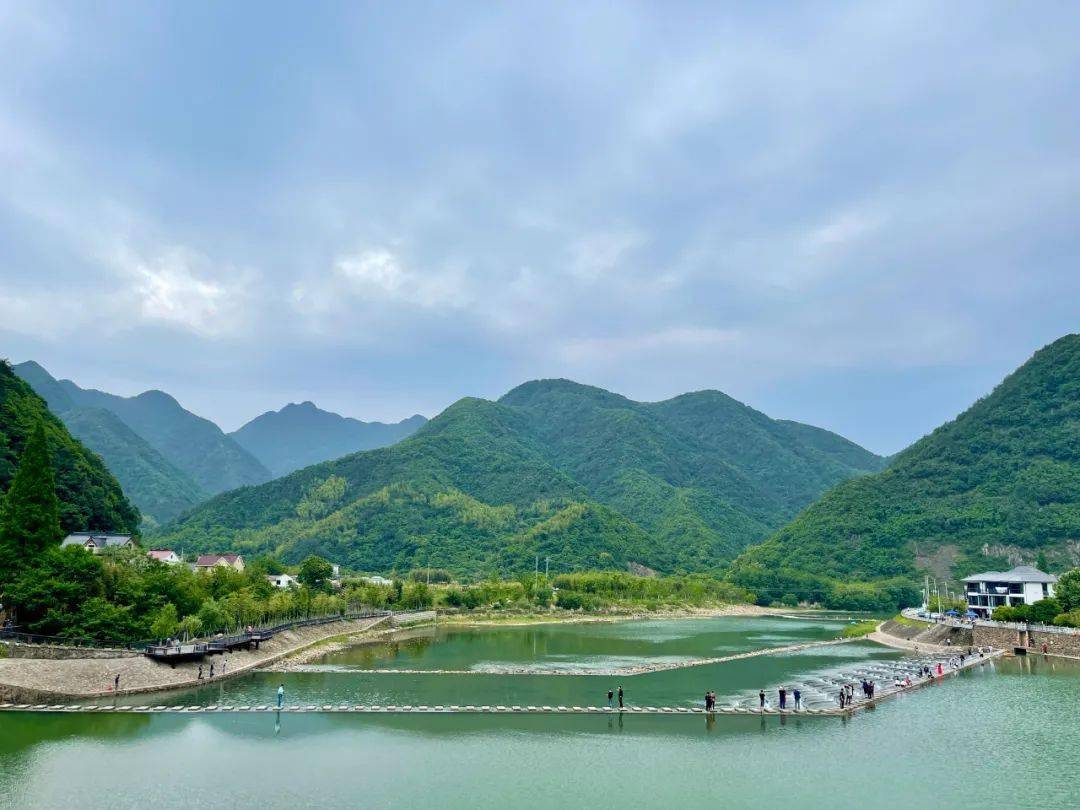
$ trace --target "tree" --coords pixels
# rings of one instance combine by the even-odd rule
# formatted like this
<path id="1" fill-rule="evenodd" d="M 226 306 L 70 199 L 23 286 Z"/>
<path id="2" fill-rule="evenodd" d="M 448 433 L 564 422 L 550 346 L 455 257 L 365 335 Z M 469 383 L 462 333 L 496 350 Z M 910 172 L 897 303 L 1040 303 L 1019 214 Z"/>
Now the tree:
<path id="1" fill-rule="evenodd" d="M 333 565 L 321 557 L 311 555 L 302 562 L 297 578 L 301 584 L 315 590 L 325 590 L 333 574 Z"/>
<path id="2" fill-rule="evenodd" d="M 1058 600 L 1052 597 L 1037 601 L 1030 606 L 1029 619 L 1030 621 L 1043 624 L 1050 624 L 1058 614 L 1063 612 L 1060 604 Z"/>
<path id="3" fill-rule="evenodd" d="M 1060 602 L 1063 612 L 1069 612 L 1080 608 L 1080 568 L 1074 568 L 1061 576 L 1055 587 L 1055 598 Z"/>
<path id="4" fill-rule="evenodd" d="M 10 565 L 15 568 L 27 565 L 57 543 L 62 536 L 59 517 L 59 504 L 56 494 L 56 485 L 43 423 L 39 420 L 24 446 L 15 475 L 5 498 L 0 516 L 0 547 L 6 554 L 0 558 L 0 565 Z"/>
<path id="5" fill-rule="evenodd" d="M 172 637 L 176 633 L 178 626 L 178 618 L 176 606 L 171 603 L 167 603 L 159 609 L 151 625 L 151 634 L 155 639 L 160 639 Z"/>

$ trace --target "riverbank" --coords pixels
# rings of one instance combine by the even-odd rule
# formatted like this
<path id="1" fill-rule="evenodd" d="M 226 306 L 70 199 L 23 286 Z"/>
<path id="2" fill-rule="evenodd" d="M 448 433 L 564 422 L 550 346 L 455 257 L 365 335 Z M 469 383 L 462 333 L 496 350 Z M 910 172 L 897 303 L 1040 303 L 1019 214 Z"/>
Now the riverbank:
<path id="1" fill-rule="evenodd" d="M 475 611 L 455 613 L 440 613 L 439 623 L 462 626 L 501 626 L 508 627 L 557 624 L 605 623 L 659 619 L 709 618 L 733 616 L 779 616 L 797 618 L 798 608 L 777 608 L 746 604 L 732 604 L 726 603 L 703 607 L 680 607 L 658 610 L 648 610 L 628 608 L 624 611 L 614 610 L 603 612 L 571 612 L 554 610 L 550 612 L 513 613 L 498 611 Z M 807 608 L 807 612 L 822 613 Z"/>
<path id="2" fill-rule="evenodd" d="M 389 621 L 391 617 L 384 616 L 285 630 L 260 645 L 260 649 L 242 650 L 206 658 L 203 662 L 178 663 L 174 666 L 154 661 L 144 656 L 109 658 L 0 658 L 0 700 L 14 703 L 113 697 L 205 685 L 209 682 L 209 670 L 212 663 L 215 668 L 214 680 L 236 677 L 336 638 L 355 638 Z M 114 678 L 120 675 L 120 688 L 113 691 Z M 198 677 L 201 666 L 203 678 Z"/>

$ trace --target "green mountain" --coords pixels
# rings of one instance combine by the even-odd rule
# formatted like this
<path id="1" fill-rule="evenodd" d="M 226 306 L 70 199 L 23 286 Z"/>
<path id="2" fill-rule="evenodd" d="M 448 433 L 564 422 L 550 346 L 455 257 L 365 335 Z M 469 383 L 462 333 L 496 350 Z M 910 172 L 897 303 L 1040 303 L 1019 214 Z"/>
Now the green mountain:
<path id="1" fill-rule="evenodd" d="M 132 532 L 137 530 L 140 519 L 139 512 L 126 498 L 119 484 L 98 456 L 84 447 L 49 410 L 45 402 L 14 371 L 10 364 L 4 361 L 0 363 L 0 491 L 7 492 L 27 438 L 39 420 L 44 422 L 60 505 L 60 523 L 65 531 L 95 530 Z"/>
<path id="2" fill-rule="evenodd" d="M 208 498 L 209 494 L 200 488 L 191 477 L 173 465 L 111 412 L 100 408 L 72 408 L 59 414 L 69 431 L 86 446 L 94 449 L 115 474 L 127 496 L 136 504 L 145 519 L 160 523 L 169 521 Z"/>
<path id="3" fill-rule="evenodd" d="M 257 487 L 220 495 L 167 529 L 162 542 L 183 543 L 186 548 L 274 551 L 292 561 L 312 552 L 362 570 L 384 570 L 430 564 L 468 575 L 531 568 L 535 555 L 550 556 L 557 571 L 621 567 L 634 563 L 664 571 L 716 569 L 750 543 L 764 538 L 833 483 L 880 468 L 880 459 L 848 442 L 801 425 L 776 421 L 718 392 L 700 392 L 657 403 L 639 403 L 602 390 L 562 380 L 544 380 L 521 385 L 496 402 L 462 399 L 400 443 L 311 466 Z"/>
<path id="4" fill-rule="evenodd" d="M 186 410 L 172 397 L 161 391 L 148 391 L 133 397 L 123 397 L 91 389 L 83 389 L 69 380 L 56 380 L 36 362 L 25 362 L 14 367 L 15 372 L 32 386 L 44 398 L 55 413 L 61 414 L 76 408 L 95 408 L 110 412 L 161 455 L 169 464 L 186 474 L 200 489 L 212 494 L 239 487 L 262 483 L 271 477 L 270 471 L 213 423 Z M 165 510 L 174 513 L 182 509 L 185 498 L 191 495 L 190 486 Z M 121 471 L 114 469 L 123 480 L 140 475 L 135 471 Z M 160 492 L 153 494 L 154 499 L 166 504 L 168 492 Z M 125 456 L 138 455 L 137 450 L 128 450 Z M 104 453 L 104 449 L 91 445 L 94 450 Z"/>
<path id="5" fill-rule="evenodd" d="M 959 416 L 897 455 L 886 471 L 840 484 L 764 543 L 749 550 L 733 564 L 743 584 L 777 590 L 819 587 L 808 573 L 836 581 L 877 581 L 892 577 L 921 579 L 924 570 L 943 576 L 963 576 L 975 570 L 997 569 L 1036 560 L 1041 551 L 1056 569 L 1080 564 L 1080 335 L 1068 335 L 1043 348 L 988 395 Z"/>
<path id="6" fill-rule="evenodd" d="M 365 422 L 319 409 L 311 401 L 298 404 L 289 404 L 280 410 L 266 412 L 228 435 L 270 470 L 276 478 L 310 465 L 359 451 L 391 445 L 411 435 L 428 420 L 418 414 L 397 423 Z"/>

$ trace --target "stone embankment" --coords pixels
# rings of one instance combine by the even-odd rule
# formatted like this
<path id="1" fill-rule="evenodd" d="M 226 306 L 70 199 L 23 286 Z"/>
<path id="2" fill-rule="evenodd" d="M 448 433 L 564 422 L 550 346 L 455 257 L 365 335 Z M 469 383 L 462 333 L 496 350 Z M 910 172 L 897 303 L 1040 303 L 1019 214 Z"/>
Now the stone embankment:
<path id="1" fill-rule="evenodd" d="M 94 648 L 54 645 L 28 644 L 4 641 L 0 643 L 0 658 L 8 657 L 15 658 L 60 660 L 77 659 L 113 659 L 138 657 L 142 653 L 135 650 L 115 648 Z"/>
<path id="2" fill-rule="evenodd" d="M 0 657 L 0 700 L 15 703 L 56 703 L 58 699 L 107 697 L 207 685 L 210 665 L 215 665 L 215 680 L 248 672 L 315 645 L 340 636 L 353 636 L 390 622 L 391 617 L 374 617 L 285 630 L 260 645 L 260 649 L 242 650 L 206 658 L 201 664 L 204 677 L 199 679 L 200 662 L 193 662 L 170 665 L 156 662 L 144 656 L 105 659 L 87 657 L 62 659 Z M 403 623 L 412 624 L 426 620 L 424 614 L 412 614 L 398 619 Z M 120 675 L 120 688 L 115 693 L 112 688 L 116 675 Z"/>

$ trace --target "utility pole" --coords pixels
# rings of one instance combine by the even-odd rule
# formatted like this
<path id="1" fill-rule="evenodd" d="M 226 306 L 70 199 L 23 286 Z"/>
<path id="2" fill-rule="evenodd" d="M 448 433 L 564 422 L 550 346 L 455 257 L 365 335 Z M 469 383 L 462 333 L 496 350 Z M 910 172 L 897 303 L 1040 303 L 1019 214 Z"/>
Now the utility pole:
<path id="1" fill-rule="evenodd" d="M 550 558 L 548 555 L 545 559 L 545 578 L 549 580 L 549 568 Z"/>

